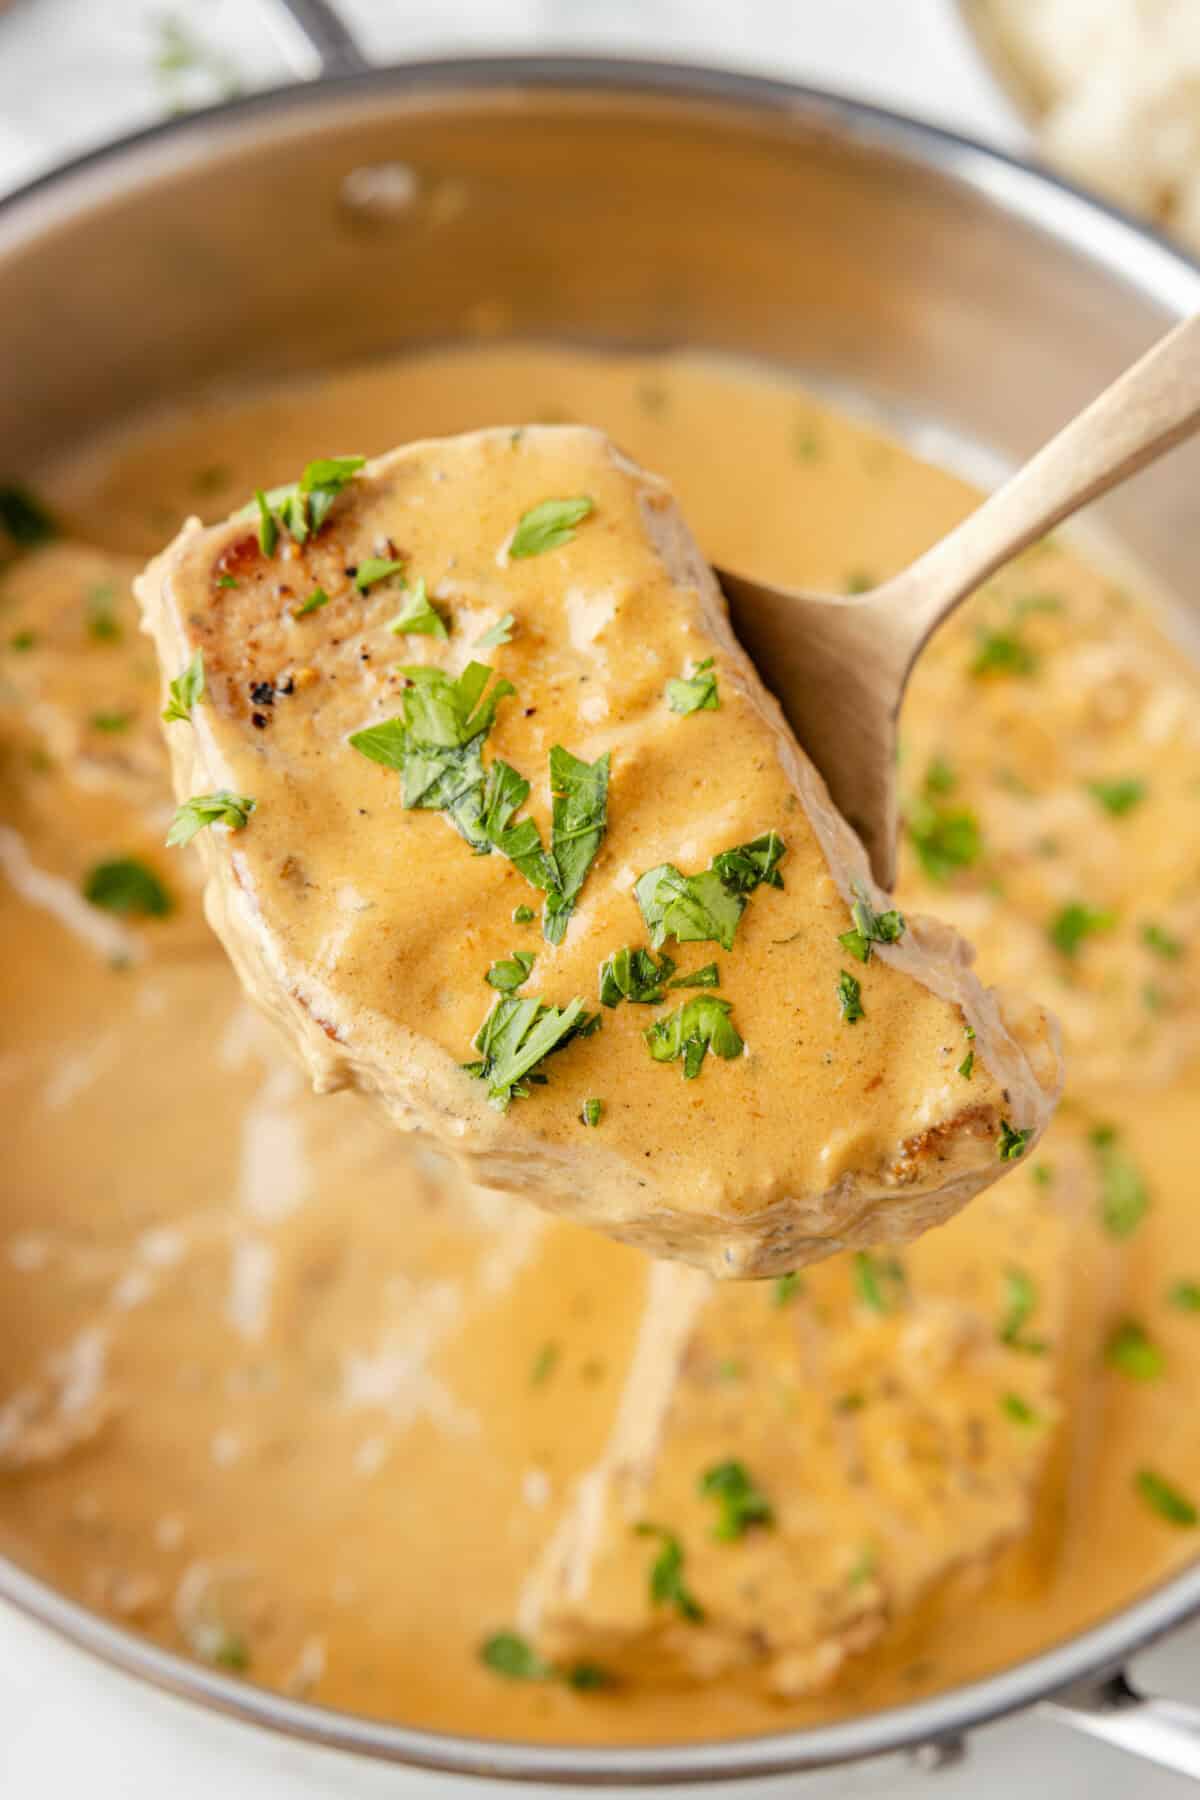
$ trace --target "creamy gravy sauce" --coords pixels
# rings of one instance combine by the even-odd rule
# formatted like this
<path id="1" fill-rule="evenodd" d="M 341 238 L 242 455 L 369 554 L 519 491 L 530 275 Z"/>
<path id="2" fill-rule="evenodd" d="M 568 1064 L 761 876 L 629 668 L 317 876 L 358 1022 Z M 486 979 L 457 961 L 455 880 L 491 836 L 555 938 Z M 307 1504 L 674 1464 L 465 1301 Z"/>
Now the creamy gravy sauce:
<path id="1" fill-rule="evenodd" d="M 582 1740 L 730 1735 L 854 1709 L 947 1683 L 1037 1649 L 1115 1606 L 1192 1555 L 1192 1532 L 1166 1521 L 1134 1489 L 1144 1467 L 1200 1498 L 1200 1451 L 1189 1417 L 1200 1317 L 1167 1299 L 1176 1283 L 1200 1280 L 1200 1229 L 1191 1200 L 1200 752 L 1196 678 L 1141 606 L 1058 545 L 1045 546 L 991 586 L 938 640 L 918 675 L 905 720 L 905 783 L 924 856 L 906 847 L 901 898 L 949 917 L 979 944 L 984 979 L 1022 985 L 1061 1015 L 1068 1056 L 1068 1098 L 1038 1160 L 1011 1182 L 1071 1181 L 1081 1194 L 1061 1379 L 1064 1402 L 1032 1529 L 979 1591 L 942 1590 L 820 1699 L 782 1705 L 739 1676 L 703 1693 L 628 1685 L 613 1694 L 503 1681 L 478 1662 L 480 1637 L 512 1620 L 523 1580 L 608 1433 L 646 1298 L 646 1265 L 637 1253 L 458 1182 L 442 1166 L 415 1158 L 350 1096 L 312 1100 L 249 1014 L 199 915 L 187 862 L 159 848 L 169 804 L 157 741 L 155 676 L 125 591 L 132 569 L 194 510 L 216 518 L 256 486 L 288 480 L 309 457 L 533 417 L 586 419 L 671 480 L 714 561 L 835 589 L 890 572 L 938 536 L 972 501 L 966 486 L 780 382 L 734 367 L 493 349 L 400 363 L 157 420 L 48 473 L 43 489 L 74 541 L 26 556 L 0 583 L 0 923 L 6 944 L 0 1059 L 7 1150 L 0 1214 L 0 1549 L 75 1595 L 171 1645 L 327 1703 L 449 1729 Z M 172 886 L 172 918 L 134 927 L 78 903 L 80 881 L 98 858 L 142 855 Z M 1162 1365 L 1144 1380 L 1105 1360 L 1104 1345 L 1124 1318 L 1145 1329 Z M 1097 798 L 1092 782 L 1145 784 L 1133 799 Z M 133 716 L 117 733 L 94 723 L 112 711 Z M 946 1231 L 971 1234 L 972 1209 Z"/>

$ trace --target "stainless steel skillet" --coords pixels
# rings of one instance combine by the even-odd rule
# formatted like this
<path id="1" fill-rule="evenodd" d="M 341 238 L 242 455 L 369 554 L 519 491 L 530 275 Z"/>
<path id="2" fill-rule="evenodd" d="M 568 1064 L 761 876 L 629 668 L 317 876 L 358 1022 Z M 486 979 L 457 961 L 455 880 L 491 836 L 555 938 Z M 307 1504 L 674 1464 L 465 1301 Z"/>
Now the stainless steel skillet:
<path id="1" fill-rule="evenodd" d="M 597 344 L 699 346 L 779 359 L 831 388 L 865 396 L 904 425 L 1019 458 L 1179 315 L 1200 309 L 1200 270 L 1145 231 L 1046 176 L 961 139 L 831 95 L 720 72 L 589 59 L 513 58 L 369 70 L 320 0 L 293 0 L 285 30 L 301 73 L 324 78 L 175 121 L 78 161 L 0 205 L 0 468 L 25 468 L 60 445 L 195 386 L 299 370 L 488 331 Z M 164 1652 L 70 1602 L 12 1564 L 0 1562 L 0 1596 L 137 1677 L 296 1738 L 476 1777 L 637 1786 L 793 1772 L 924 1745 L 949 1746 L 984 1721 L 1029 1705 L 1200 1779 L 1200 1715 L 1135 1695 L 1119 1673 L 1128 1656 L 1200 1611 L 1199 1565 L 1089 1631 L 1005 1672 L 906 1706 L 823 1727 L 722 1744 L 590 1749 L 480 1741 L 352 1717 L 266 1693 Z M 1110 501 L 1104 516 L 1153 575 L 1186 594 L 1200 555 L 1197 456 L 1186 452 Z"/>

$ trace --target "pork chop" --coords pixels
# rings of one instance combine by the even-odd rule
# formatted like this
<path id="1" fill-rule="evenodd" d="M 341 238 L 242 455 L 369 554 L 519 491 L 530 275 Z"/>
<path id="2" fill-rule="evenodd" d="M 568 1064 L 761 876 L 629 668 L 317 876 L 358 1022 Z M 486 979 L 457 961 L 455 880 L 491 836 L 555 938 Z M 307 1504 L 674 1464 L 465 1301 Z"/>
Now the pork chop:
<path id="1" fill-rule="evenodd" d="M 1030 1150 L 1051 1110 L 1061 1076 L 1052 1031 L 1034 1006 L 1002 1004 L 970 974 L 968 946 L 934 921 L 901 917 L 871 881 L 865 857 L 731 633 L 721 595 L 667 488 L 587 428 L 533 427 L 418 443 L 370 463 L 330 458 L 221 525 L 188 524 L 137 585 L 168 689 L 168 733 L 180 810 L 173 838 L 195 841 L 206 865 L 209 916 L 249 991 L 286 1030 L 322 1090 L 351 1084 L 377 1095 L 396 1124 L 454 1150 L 481 1184 L 513 1190 L 650 1250 L 732 1276 L 773 1275 L 844 1248 L 904 1240 L 943 1220 Z"/>

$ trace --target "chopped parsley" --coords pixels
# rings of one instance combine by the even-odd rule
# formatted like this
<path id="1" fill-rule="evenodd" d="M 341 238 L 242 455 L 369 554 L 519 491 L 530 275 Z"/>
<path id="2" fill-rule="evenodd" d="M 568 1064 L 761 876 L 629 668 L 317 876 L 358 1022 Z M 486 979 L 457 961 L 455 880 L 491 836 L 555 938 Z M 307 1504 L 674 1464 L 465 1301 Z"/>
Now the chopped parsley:
<path id="1" fill-rule="evenodd" d="M 1182 1280 L 1172 1285 L 1167 1294 L 1168 1303 L 1182 1311 L 1200 1313 L 1200 1283 L 1188 1280 Z"/>
<path id="2" fill-rule="evenodd" d="M 222 589 L 236 589 L 239 585 L 237 579 L 227 572 L 222 572 L 217 579 L 217 586 Z M 311 608 L 302 608 L 301 610 L 311 610 Z M 318 593 L 322 590 L 317 589 Z"/>
<path id="3" fill-rule="evenodd" d="M 785 1308 L 803 1291 L 803 1275 L 798 1271 L 791 1271 L 777 1278 L 772 1285 L 771 1293 L 772 1303 L 776 1308 Z"/>
<path id="4" fill-rule="evenodd" d="M 541 1346 L 534 1359 L 530 1373 L 530 1384 L 536 1386 L 543 1385 L 552 1375 L 560 1360 L 560 1346 L 552 1341 L 548 1341 Z"/>
<path id="5" fill-rule="evenodd" d="M 1144 1467 L 1134 1477 L 1135 1490 L 1141 1499 L 1167 1522 L 1180 1528 L 1190 1528 L 1196 1525 L 1200 1516 L 1191 1500 L 1159 1473 Z"/>
<path id="6" fill-rule="evenodd" d="M 1018 1160 L 1023 1156 L 1034 1134 L 1032 1128 L 1015 1129 L 1007 1119 L 1002 1119 L 998 1147 L 998 1155 L 1003 1160 Z"/>
<path id="7" fill-rule="evenodd" d="M 506 1111 L 512 1099 L 528 1096 L 530 1082 L 542 1084 L 546 1078 L 537 1067 L 550 1054 L 564 1049 L 573 1039 L 591 1034 L 601 1023 L 599 1014 L 588 1014 L 581 999 L 575 998 L 562 1008 L 547 1005 L 535 998 L 499 997 L 475 1039 L 475 1047 L 480 1053 L 480 1060 L 465 1066 L 468 1073 L 488 1083 L 490 1100 L 499 1110 Z"/>
<path id="8" fill-rule="evenodd" d="M 1156 923 L 1152 922 L 1144 922 L 1140 929 L 1141 942 L 1148 949 L 1165 960 L 1177 960 L 1183 955 L 1185 946 L 1181 940 Z"/>
<path id="9" fill-rule="evenodd" d="M 19 653 L 28 652 L 35 648 L 37 641 L 36 635 L 30 630 L 24 629 L 16 632 L 9 638 L 9 648 L 13 651 Z"/>
<path id="10" fill-rule="evenodd" d="M 27 549 L 52 540 L 58 536 L 58 527 L 53 517 L 38 498 L 28 488 L 15 484 L 0 484 L 0 529 L 19 549 Z"/>
<path id="11" fill-rule="evenodd" d="M 365 593 L 375 586 L 395 576 L 403 577 L 406 563 L 401 559 L 375 557 L 365 558 L 357 565 L 354 576 L 354 586 L 361 593 Z"/>
<path id="12" fill-rule="evenodd" d="M 1144 1381 L 1156 1379 L 1164 1372 L 1165 1360 L 1162 1349 L 1151 1340 L 1142 1326 L 1136 1320 L 1124 1319 L 1115 1325 L 1107 1340 L 1104 1353 L 1106 1362 L 1123 1374 L 1135 1380 Z"/>
<path id="13" fill-rule="evenodd" d="M 112 644 L 121 641 L 122 629 L 113 609 L 116 598 L 116 589 L 111 583 L 102 583 L 90 589 L 86 597 L 88 634 L 94 641 Z"/>
<path id="14" fill-rule="evenodd" d="M 859 1299 L 868 1310 L 882 1315 L 896 1311 L 907 1295 L 907 1278 L 902 1264 L 898 1258 L 863 1251 L 855 1254 L 853 1262 L 854 1285 Z"/>
<path id="15" fill-rule="evenodd" d="M 1005 1304 L 998 1328 L 999 1339 L 1007 1346 L 1025 1353 L 1038 1355 L 1045 1354 L 1047 1346 L 1043 1339 L 1028 1336 L 1026 1328 L 1038 1306 L 1038 1292 L 1033 1279 L 1023 1269 L 1011 1267 L 1005 1271 Z"/>
<path id="16" fill-rule="evenodd" d="M 1097 1158 L 1100 1183 L 1100 1215 L 1102 1224 L 1111 1236 L 1121 1239 L 1131 1236 L 1141 1222 L 1149 1206 L 1149 1195 L 1142 1175 L 1136 1164 L 1122 1151 L 1112 1127 L 1099 1126 L 1091 1133 L 1091 1142 Z"/>
<path id="17" fill-rule="evenodd" d="M 785 852 L 784 841 L 773 830 L 748 843 L 715 855 L 708 869 L 694 876 L 684 876 L 671 864 L 662 864 L 644 873 L 635 884 L 635 894 L 655 950 L 673 936 L 678 942 L 716 941 L 729 951 L 748 896 L 760 885 L 784 886 L 777 867 Z"/>
<path id="18" fill-rule="evenodd" d="M 512 993 L 519 989 L 528 978 L 535 960 L 534 953 L 514 949 L 508 959 L 495 961 L 490 967 L 485 978 L 492 987 L 503 993 Z"/>
<path id="19" fill-rule="evenodd" d="M 977 815 L 969 809 L 948 807 L 942 803 L 956 786 L 957 779 L 951 766 L 939 755 L 928 764 L 921 793 L 908 810 L 906 824 L 908 835 L 925 875 L 936 883 L 947 883 L 958 873 L 975 865 L 982 855 L 983 843 Z"/>
<path id="20" fill-rule="evenodd" d="M 578 1692 L 591 1691 L 611 1685 L 612 1679 L 608 1672 L 598 1665 L 583 1661 L 564 1666 L 546 1660 L 519 1634 L 508 1630 L 492 1634 L 480 1645 L 479 1654 L 481 1662 L 494 1673 L 510 1680 L 540 1682 L 563 1681 Z"/>
<path id="21" fill-rule="evenodd" d="M 172 909 L 171 896 L 156 874 L 143 863 L 133 858 L 121 858 L 103 861 L 95 865 L 85 878 L 82 891 L 89 904 L 122 916 L 165 917 Z"/>
<path id="22" fill-rule="evenodd" d="M 624 947 L 609 956 L 601 965 L 599 973 L 599 996 L 602 1004 L 613 1009 L 623 1000 L 638 1004 L 657 1004 L 663 1000 L 667 978 L 673 974 L 676 964 L 665 954 L 659 959 L 645 949 Z"/>
<path id="23" fill-rule="evenodd" d="M 581 1119 L 583 1124 L 593 1128 L 598 1126 L 603 1118 L 604 1110 L 604 1102 L 600 1099 L 595 1097 L 586 1099 L 581 1110 Z"/>
<path id="24" fill-rule="evenodd" d="M 257 803 L 253 798 L 236 794 L 228 790 L 219 790 L 211 793 L 193 796 L 178 807 L 166 839 L 167 846 L 187 845 L 198 832 L 219 822 L 234 830 L 244 829 Z"/>
<path id="25" fill-rule="evenodd" d="M 129 711 L 101 711 L 90 715 L 89 724 L 92 729 L 107 734 L 118 734 L 127 730 L 133 721 L 135 715 Z"/>
<path id="26" fill-rule="evenodd" d="M 957 1073 L 963 1078 L 969 1080 L 973 1077 L 974 1060 L 975 1050 L 971 1049 L 957 1068 Z"/>
<path id="27" fill-rule="evenodd" d="M 1010 1391 L 1001 1396 L 1000 1403 L 1002 1410 L 1009 1419 L 1020 1426 L 1033 1427 L 1041 1424 L 1041 1416 L 1020 1394 Z"/>
<path id="28" fill-rule="evenodd" d="M 164 722 L 182 721 L 190 722 L 193 707 L 199 703 L 205 693 L 205 676 L 202 650 L 198 648 L 184 670 L 169 682 L 168 702 L 161 715 Z"/>
<path id="29" fill-rule="evenodd" d="M 294 610 L 293 617 L 299 618 L 313 613 L 329 604 L 330 597 L 319 584 L 308 597 Z"/>
<path id="30" fill-rule="evenodd" d="M 544 936 L 552 943 L 561 943 L 577 898 L 601 844 L 607 825 L 607 798 L 611 757 L 607 751 L 591 765 L 559 746 L 553 746 L 549 756 L 552 805 L 551 860 L 556 878 L 547 895 L 544 919 Z"/>
<path id="31" fill-rule="evenodd" d="M 536 916 L 534 909 L 525 904 L 519 904 L 513 909 L 512 918 L 513 923 L 522 924 L 532 922 Z"/>
<path id="32" fill-rule="evenodd" d="M 1048 927 L 1048 934 L 1052 943 L 1065 956 L 1072 959 L 1078 955 L 1087 938 L 1111 930 L 1116 922 L 1116 914 L 1110 909 L 1095 908 L 1084 902 L 1074 902 L 1066 905 L 1058 912 Z"/>
<path id="33" fill-rule="evenodd" d="M 476 641 L 476 648 L 498 647 L 511 642 L 515 623 L 514 615 L 509 612 L 504 615 Z"/>
<path id="34" fill-rule="evenodd" d="M 641 1521 L 633 1527 L 638 1535 L 658 1538 L 661 1548 L 649 1570 L 649 1591 L 652 1604 L 672 1606 L 683 1620 L 690 1623 L 702 1623 L 705 1616 L 703 1609 L 687 1586 L 684 1577 L 685 1553 L 679 1538 L 665 1527 L 648 1521 Z"/>
<path id="35" fill-rule="evenodd" d="M 1039 657 L 1016 631 L 983 631 L 978 634 L 976 653 L 969 666 L 969 673 L 976 678 L 999 676 L 1029 677 L 1036 673 L 1039 663 Z"/>
<path id="36" fill-rule="evenodd" d="M 511 539 L 507 554 L 510 561 L 532 557 L 567 544 L 574 538 L 576 527 L 593 512 L 593 502 L 588 496 L 566 499 L 548 499 L 525 513 L 520 519 Z"/>
<path id="37" fill-rule="evenodd" d="M 211 1651 L 209 1659 L 214 1665 L 234 1673 L 246 1673 L 250 1667 L 251 1659 L 249 1648 L 244 1638 L 237 1634 L 225 1631 Z"/>
<path id="38" fill-rule="evenodd" d="M 684 1079 L 693 1079 L 698 1076 L 709 1049 L 724 1060 L 734 1060 L 742 1055 L 745 1044 L 730 1020 L 731 1004 L 719 997 L 705 994 L 694 997 L 673 1013 L 662 1018 L 644 1030 L 643 1035 L 653 1059 L 664 1063 L 682 1058 Z"/>
<path id="39" fill-rule="evenodd" d="M 755 1485 L 744 1464 L 735 1460 L 728 1460 L 710 1467 L 700 1477 L 697 1490 L 702 1497 L 714 1499 L 718 1507 L 718 1516 L 712 1532 L 713 1537 L 724 1542 L 736 1541 L 753 1526 L 770 1527 L 775 1521 L 773 1509 L 765 1494 Z"/>
<path id="40" fill-rule="evenodd" d="M 852 929 L 840 934 L 838 941 L 847 951 L 864 965 L 870 962 L 873 944 L 890 944 L 898 942 L 905 930 L 905 920 L 897 910 L 889 910 L 879 914 L 874 911 L 864 892 L 856 887 L 851 907 Z"/>
<path id="41" fill-rule="evenodd" d="M 1146 798 L 1147 785 L 1141 778 L 1131 777 L 1103 780 L 1097 780 L 1087 783 L 1088 790 L 1105 811 L 1115 818 L 1123 817 L 1133 810 Z"/>
<path id="42" fill-rule="evenodd" d="M 848 971 L 842 970 L 839 974 L 837 984 L 837 997 L 842 1019 L 848 1024 L 853 1024 L 866 1016 L 862 1003 L 860 981 Z"/>
<path id="43" fill-rule="evenodd" d="M 714 667 L 714 658 L 710 656 L 695 666 L 690 676 L 668 680 L 665 692 L 668 705 L 672 712 L 685 716 L 700 710 L 718 710 L 720 705 L 717 676 Z"/>
<path id="44" fill-rule="evenodd" d="M 364 465 L 365 459 L 360 456 L 318 459 L 306 465 L 298 482 L 267 491 L 256 490 L 251 509 L 257 508 L 259 520 L 259 541 L 264 556 L 274 555 L 281 529 L 286 532 L 298 543 L 303 543 L 324 524 L 337 497 Z"/>
<path id="45" fill-rule="evenodd" d="M 445 640 L 449 634 L 445 620 L 429 600 L 424 577 L 418 579 L 408 605 L 389 622 L 387 628 L 394 635 L 424 634 Z"/>
<path id="46" fill-rule="evenodd" d="M 691 972 L 686 972 L 676 976 L 668 982 L 668 986 L 673 989 L 709 988 L 721 985 L 717 962 L 710 962 Z"/>
<path id="47" fill-rule="evenodd" d="M 876 578 L 868 571 L 859 569 L 848 572 L 844 584 L 844 590 L 847 595 L 854 596 L 861 595 L 869 592 L 878 584 Z"/>

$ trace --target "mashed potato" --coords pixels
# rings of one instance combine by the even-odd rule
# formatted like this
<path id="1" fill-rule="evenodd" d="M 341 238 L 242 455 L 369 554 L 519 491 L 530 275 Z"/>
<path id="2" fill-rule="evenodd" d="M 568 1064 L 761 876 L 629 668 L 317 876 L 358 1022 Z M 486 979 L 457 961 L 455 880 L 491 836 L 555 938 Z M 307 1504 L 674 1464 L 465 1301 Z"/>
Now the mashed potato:
<path id="1" fill-rule="evenodd" d="M 1200 248 L 1200 9 L 1195 0 L 972 0 L 970 12 L 1036 109 L 1040 147 L 1050 162 L 1125 206 L 1151 215 L 1194 248 Z"/>

